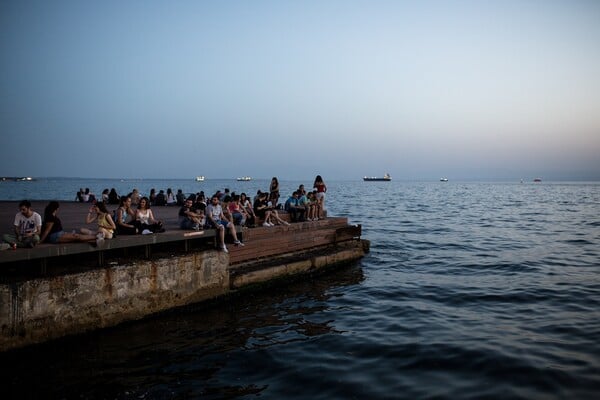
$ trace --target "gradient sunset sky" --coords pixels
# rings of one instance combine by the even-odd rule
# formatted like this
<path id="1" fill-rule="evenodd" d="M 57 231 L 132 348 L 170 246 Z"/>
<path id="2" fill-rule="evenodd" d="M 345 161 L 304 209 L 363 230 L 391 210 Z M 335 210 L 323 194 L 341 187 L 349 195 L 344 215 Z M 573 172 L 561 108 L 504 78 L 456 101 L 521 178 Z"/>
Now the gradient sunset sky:
<path id="1" fill-rule="evenodd" d="M 396 180 L 435 179 L 445 175 L 453 179 L 600 179 L 600 1 L 66 1 L 4 1 L 0 3 L 0 176 L 42 176 L 128 178 L 192 178 L 198 174 L 219 179 L 244 175 L 285 179 L 312 179 L 318 173 L 326 179 L 353 179 L 389 172 Z"/>

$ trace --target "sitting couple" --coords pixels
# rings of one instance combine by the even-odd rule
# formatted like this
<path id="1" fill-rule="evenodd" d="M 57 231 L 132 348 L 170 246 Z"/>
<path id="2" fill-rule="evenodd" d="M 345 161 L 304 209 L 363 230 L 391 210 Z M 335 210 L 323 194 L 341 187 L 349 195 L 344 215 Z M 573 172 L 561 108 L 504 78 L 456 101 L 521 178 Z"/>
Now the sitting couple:
<path id="1" fill-rule="evenodd" d="M 115 221 L 117 229 L 117 234 L 130 235 L 139 233 L 144 234 L 160 233 L 165 231 L 161 221 L 156 220 L 150 207 L 150 203 L 148 197 L 142 197 L 139 202 L 138 208 L 134 211 L 131 206 L 132 200 L 128 195 L 120 198 L 120 206 L 116 211 Z"/>
<path id="2" fill-rule="evenodd" d="M 206 216 L 198 209 L 193 208 L 193 200 L 188 198 L 179 212 L 180 222 L 180 228 L 186 229 L 200 230 L 203 225 L 209 228 L 215 228 L 218 232 L 218 236 L 221 248 L 225 253 L 229 253 L 225 243 L 225 230 L 227 229 L 234 239 L 235 246 L 243 246 L 242 242 L 238 240 L 235 225 L 226 218 L 223 211 L 217 196 L 213 196 L 210 203 L 206 208 Z"/>

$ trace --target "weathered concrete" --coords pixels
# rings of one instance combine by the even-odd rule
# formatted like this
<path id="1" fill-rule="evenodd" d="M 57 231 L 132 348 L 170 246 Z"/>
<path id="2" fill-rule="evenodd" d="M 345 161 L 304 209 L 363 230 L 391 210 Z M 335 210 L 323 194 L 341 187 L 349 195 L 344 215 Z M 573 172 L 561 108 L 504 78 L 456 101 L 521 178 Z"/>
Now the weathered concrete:
<path id="1" fill-rule="evenodd" d="M 148 261 L 140 260 L 128 265 L 117 265 L 88 272 L 0 285 L 0 349 L 4 350 L 63 336 L 118 324 L 124 321 L 139 319 L 154 313 L 216 297 L 229 291 L 228 258 L 226 254 L 214 251 L 204 251 L 181 256 Z"/>
<path id="2" fill-rule="evenodd" d="M 313 271 L 361 258 L 368 249 L 368 241 L 356 240 L 332 245 L 314 255 L 304 254 L 289 262 L 289 254 L 279 262 L 275 260 L 262 268 L 260 263 L 249 267 L 242 266 L 230 267 L 228 254 L 211 250 L 152 260 L 138 260 L 126 265 L 117 265 L 85 272 L 0 285 L 0 351 L 11 349 L 60 337 L 115 325 L 125 321 L 140 319 L 155 313 L 221 296 L 249 285 L 267 282 L 274 279 Z"/>
<path id="3" fill-rule="evenodd" d="M 229 246 L 230 254 L 213 250 L 214 233 L 211 229 L 200 235 L 179 230 L 176 225 L 176 210 L 167 207 L 162 211 L 169 231 L 155 235 L 120 236 L 94 248 L 86 244 L 40 245 L 33 249 L 21 249 L 0 252 L 0 351 L 11 349 L 68 335 L 116 325 L 122 322 L 140 319 L 162 311 L 215 298 L 251 286 L 294 275 L 309 273 L 361 258 L 369 249 L 369 242 L 360 239 L 361 227 L 348 225 L 347 218 L 331 217 L 321 221 L 307 222 L 275 227 L 239 228 L 245 243 L 244 247 Z M 72 203 L 62 207 L 62 214 L 73 226 L 84 209 L 81 204 Z M 14 217 L 15 204 L 11 204 L 11 213 Z"/>

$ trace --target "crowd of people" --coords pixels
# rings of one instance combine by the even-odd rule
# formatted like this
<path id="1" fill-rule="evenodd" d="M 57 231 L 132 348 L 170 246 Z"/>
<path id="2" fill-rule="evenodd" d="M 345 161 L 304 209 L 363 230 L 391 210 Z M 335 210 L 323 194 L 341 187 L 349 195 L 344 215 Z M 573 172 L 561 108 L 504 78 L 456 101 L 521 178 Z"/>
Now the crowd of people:
<path id="1" fill-rule="evenodd" d="M 313 191 L 306 191 L 303 184 L 292 192 L 285 202 L 280 203 L 280 189 L 278 179 L 273 176 L 268 192 L 258 191 L 252 201 L 246 193 L 237 194 L 226 188 L 223 192 L 219 190 L 211 196 L 209 203 L 203 191 L 186 196 L 180 188 L 176 193 L 170 188 L 156 192 L 154 188 L 150 190 L 149 196 L 143 196 L 136 187 L 130 193 L 120 196 L 115 189 L 104 189 L 98 198 L 88 188 L 78 190 L 75 201 L 92 203 L 85 218 L 85 224 L 96 223 L 96 229 L 82 228 L 78 231 L 67 232 L 63 230 L 62 222 L 58 216 L 60 205 L 57 201 L 52 201 L 45 207 L 43 219 L 32 207 L 28 199 L 19 203 L 19 210 L 14 219 L 14 233 L 3 235 L 2 249 L 22 247 L 31 248 L 40 243 L 55 243 L 86 242 L 96 246 L 106 239 L 111 239 L 117 235 L 144 235 L 165 232 L 163 222 L 155 217 L 151 206 L 179 206 L 178 221 L 180 229 L 199 231 L 205 229 L 217 229 L 220 249 L 228 253 L 224 237 L 228 233 L 233 237 L 235 246 L 245 245 L 237 237 L 236 226 L 254 227 L 260 224 L 265 227 L 290 224 L 279 215 L 284 211 L 289 214 L 291 222 L 312 221 L 322 219 L 324 215 L 326 186 L 321 176 L 317 175 L 313 184 Z M 108 209 L 107 205 L 119 205 L 111 214 Z"/>

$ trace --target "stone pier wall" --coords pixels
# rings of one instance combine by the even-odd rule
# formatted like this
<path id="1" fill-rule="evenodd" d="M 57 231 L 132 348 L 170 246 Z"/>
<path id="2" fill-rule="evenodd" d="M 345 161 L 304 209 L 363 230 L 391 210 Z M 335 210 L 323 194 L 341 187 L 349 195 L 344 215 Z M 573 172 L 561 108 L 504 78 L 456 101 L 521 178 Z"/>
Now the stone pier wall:
<path id="1" fill-rule="evenodd" d="M 290 253 L 280 259 L 273 257 L 270 263 L 237 263 L 234 268 L 230 266 L 230 255 L 212 250 L 193 252 L 181 255 L 150 260 L 137 260 L 125 265 L 116 265 L 75 274 L 36 279 L 0 285 L 0 352 L 65 336 L 116 325 L 122 322 L 140 319 L 158 312 L 215 298 L 246 286 L 261 283 L 291 275 L 309 272 L 361 258 L 368 249 L 368 241 L 355 240 L 336 244 L 313 255 L 304 252 Z"/>
<path id="2" fill-rule="evenodd" d="M 230 286 L 228 268 L 229 260 L 227 255 L 216 251 L 206 251 L 149 261 L 142 260 L 126 265 L 116 265 L 88 272 L 0 285 L 0 351 L 63 336 L 115 325 L 121 322 L 139 319 L 154 313 L 216 297 L 228 292 Z"/>

